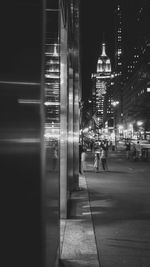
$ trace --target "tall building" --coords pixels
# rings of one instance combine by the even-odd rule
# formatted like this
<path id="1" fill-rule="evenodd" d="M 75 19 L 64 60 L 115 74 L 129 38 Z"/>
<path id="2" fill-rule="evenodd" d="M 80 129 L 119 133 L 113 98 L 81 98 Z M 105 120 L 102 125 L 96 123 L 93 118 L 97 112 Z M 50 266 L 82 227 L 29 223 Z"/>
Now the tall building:
<path id="1" fill-rule="evenodd" d="M 60 217 L 66 219 L 68 215 L 68 203 L 71 192 L 78 187 L 79 163 L 78 151 L 79 145 L 79 97 L 80 93 L 79 48 L 79 0 L 53 0 L 49 1 L 35 0 L 9 0 L 3 4 L 0 19 L 1 34 L 0 51 L 0 121 L 1 125 L 0 140 L 1 183 L 3 204 L 1 210 L 3 234 L 0 241 L 7 245 L 3 247 L 3 256 L 0 260 L 0 265 L 20 267 L 50 267 L 59 266 L 60 238 Z"/>
<path id="2" fill-rule="evenodd" d="M 145 0 L 146 1 L 137 1 L 134 11 L 134 15 L 132 19 L 133 27 L 131 28 L 128 21 L 128 39 L 132 41 L 130 48 L 130 59 L 128 55 L 127 60 L 125 76 L 125 83 L 123 89 L 123 107 L 125 132 L 127 136 L 131 135 L 131 124 L 134 133 L 139 137 L 138 129 L 137 125 L 137 121 L 141 121 L 143 124 L 143 131 L 142 138 L 147 138 L 149 134 L 150 126 L 149 119 L 149 115 L 150 98 L 149 93 L 150 73 L 149 69 L 150 65 L 150 32 L 147 26 L 150 24 L 149 11 L 150 13 L 150 5 L 149 1 Z M 127 53 L 127 46 L 126 48 L 126 55 Z"/>
<path id="3" fill-rule="evenodd" d="M 127 82 L 135 71 L 137 70 L 142 63 L 144 59 L 144 56 L 146 52 L 147 48 L 150 44 L 150 33 L 148 27 L 150 19 L 149 18 L 150 3 L 146 0 L 145 1 L 139 0 L 135 2 L 137 3 L 132 3 L 131 1 L 127 1 L 125 6 L 125 3 L 124 6 L 124 27 L 126 28 L 124 42 L 124 78 L 125 82 Z"/>
<path id="4" fill-rule="evenodd" d="M 133 120 L 128 116 L 129 112 L 131 116 L 131 110 L 133 115 L 133 102 L 138 101 L 140 93 L 139 92 L 140 84 L 138 80 L 140 76 L 144 77 L 148 77 L 147 72 L 148 74 L 150 59 L 149 53 L 150 43 L 150 33 L 148 27 L 150 23 L 149 13 L 150 11 L 150 4 L 148 0 L 128 1 L 130 0 L 117 0 L 114 7 L 115 33 L 115 66 L 114 71 L 116 76 L 115 81 L 113 93 L 113 97 L 115 100 L 119 100 L 120 103 L 117 108 L 117 123 L 125 123 L 127 128 L 127 121 Z M 148 81 L 145 80 L 145 88 Z M 138 110 L 135 108 L 135 112 Z M 138 98 L 136 96 L 138 93 Z M 143 90 L 146 92 L 146 89 Z"/>
<path id="5" fill-rule="evenodd" d="M 149 25 L 149 15 L 150 5 L 149 1 L 145 0 L 145 1 L 140 0 L 136 1 L 122 0 L 116 0 L 114 3 L 114 7 L 115 35 L 114 39 L 115 45 L 115 63 L 114 67 L 115 77 L 115 84 L 113 92 L 113 96 L 114 100 L 118 100 L 120 102 L 117 113 L 118 115 L 118 122 L 122 124 L 123 118 L 123 95 L 125 95 L 124 88 L 125 85 L 139 68 L 143 61 L 145 61 L 148 48 L 150 44 L 150 34 L 147 25 Z"/>
<path id="6" fill-rule="evenodd" d="M 123 65 L 123 19 L 122 8 L 121 1 L 117 1 L 115 8 L 115 13 L 114 11 L 115 17 L 115 30 L 114 28 L 115 36 L 115 65 L 114 63 L 115 72 L 117 80 L 118 80 L 118 76 L 119 78 L 122 74 L 123 70 L 122 71 Z"/>
<path id="7" fill-rule="evenodd" d="M 143 56 L 149 43 L 150 34 L 147 25 L 149 25 L 149 14 L 150 4 L 148 0 L 139 0 L 135 2 L 127 0 L 116 0 L 114 7 L 114 16 L 115 26 L 114 30 L 115 34 L 114 38 L 115 46 L 115 70 L 116 76 L 121 76 L 121 81 L 126 82 L 131 77 L 133 72 L 137 69 L 139 65 L 143 60 Z"/>
<path id="8" fill-rule="evenodd" d="M 115 112 L 117 116 L 118 120 L 122 121 L 123 109 L 123 101 L 122 97 L 123 93 L 122 91 L 123 83 L 123 78 L 124 58 L 124 37 L 125 33 L 124 22 L 123 1 L 123 0 L 118 0 L 114 2 L 114 34 L 114 41 L 115 45 L 114 56 L 114 77 L 115 75 L 114 82 L 114 86 L 112 90 L 112 95 L 113 101 L 119 101 L 119 105 L 115 111 Z"/>
<path id="9" fill-rule="evenodd" d="M 104 112 L 104 100 L 111 77 L 111 65 L 110 58 L 107 56 L 106 51 L 106 45 L 103 41 L 102 46 L 102 50 L 101 54 L 98 59 L 97 64 L 97 68 L 96 73 L 92 74 L 92 98 L 93 108 L 93 112 L 97 118 L 97 119 L 99 123 L 99 128 L 102 128 L 103 126 Z"/>
<path id="10" fill-rule="evenodd" d="M 123 98 L 124 102 L 124 116 L 123 120 L 124 130 L 124 137 L 129 138 L 140 138 L 144 139 L 146 138 L 150 140 L 150 115 L 149 117 L 150 111 L 150 65 L 148 64 L 142 64 L 142 65 L 134 74 L 130 79 L 127 84 L 126 82 Z M 140 127 L 137 126 L 140 121 Z"/>

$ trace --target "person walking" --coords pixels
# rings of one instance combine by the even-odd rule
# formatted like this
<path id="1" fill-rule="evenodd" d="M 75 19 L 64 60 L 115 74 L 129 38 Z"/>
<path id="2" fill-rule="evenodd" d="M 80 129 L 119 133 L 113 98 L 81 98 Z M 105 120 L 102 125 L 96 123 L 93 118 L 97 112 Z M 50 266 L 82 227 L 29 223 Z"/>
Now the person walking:
<path id="1" fill-rule="evenodd" d="M 52 162 L 53 170 L 56 170 L 58 159 L 59 158 L 58 153 L 58 146 L 57 142 L 55 142 L 52 147 Z"/>
<path id="2" fill-rule="evenodd" d="M 131 150 L 132 159 L 135 161 L 136 161 L 136 154 L 137 156 L 136 148 L 135 144 L 133 144 Z"/>
<path id="3" fill-rule="evenodd" d="M 116 147 L 115 146 L 115 140 L 113 140 L 112 139 L 111 144 L 112 151 L 115 151 Z"/>
<path id="4" fill-rule="evenodd" d="M 86 154 L 86 150 L 85 146 L 83 146 L 80 142 L 79 145 L 79 173 L 82 174 L 84 173 L 85 169 L 85 164 Z"/>
<path id="5" fill-rule="evenodd" d="M 131 146 L 129 141 L 127 139 L 126 145 L 125 143 L 126 147 L 126 158 L 129 159 L 130 155 L 130 150 Z"/>
<path id="6" fill-rule="evenodd" d="M 96 172 L 99 172 L 100 164 L 100 149 L 98 145 L 95 149 L 94 156 L 94 167 Z"/>
<path id="7" fill-rule="evenodd" d="M 101 148 L 100 152 L 100 156 L 102 167 L 104 171 L 107 170 L 108 170 L 108 166 L 107 161 L 108 152 L 106 147 L 102 145 Z"/>
<path id="8" fill-rule="evenodd" d="M 83 174 L 86 168 L 85 164 L 86 156 L 86 149 L 84 146 L 81 154 L 81 174 Z"/>
<path id="9" fill-rule="evenodd" d="M 141 146 L 139 141 L 138 139 L 136 146 L 136 158 L 139 160 L 141 157 Z"/>
<path id="10" fill-rule="evenodd" d="M 83 150 L 82 144 L 80 142 L 79 145 L 79 173 L 82 174 L 82 172 L 81 167 L 82 169 L 81 164 L 81 157 Z"/>

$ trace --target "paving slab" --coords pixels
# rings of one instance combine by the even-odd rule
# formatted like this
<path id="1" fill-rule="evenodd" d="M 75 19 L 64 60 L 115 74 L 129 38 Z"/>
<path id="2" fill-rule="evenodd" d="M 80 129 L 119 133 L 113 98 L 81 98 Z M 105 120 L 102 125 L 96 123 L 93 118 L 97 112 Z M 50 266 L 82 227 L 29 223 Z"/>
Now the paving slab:
<path id="1" fill-rule="evenodd" d="M 66 221 L 61 221 L 61 258 L 62 266 L 69 267 L 78 267 L 82 266 L 91 267 L 99 267 L 98 255 L 97 252 L 96 241 L 94 232 L 92 219 L 90 206 L 89 199 L 85 177 L 84 175 L 79 177 L 79 190 L 72 193 L 72 204 L 71 208 L 70 219 L 64 220 Z"/>

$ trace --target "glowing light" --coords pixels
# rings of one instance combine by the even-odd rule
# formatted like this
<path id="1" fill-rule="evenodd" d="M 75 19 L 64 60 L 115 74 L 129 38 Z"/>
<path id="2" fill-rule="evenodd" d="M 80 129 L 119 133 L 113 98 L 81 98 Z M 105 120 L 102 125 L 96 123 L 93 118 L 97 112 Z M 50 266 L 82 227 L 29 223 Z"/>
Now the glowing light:
<path id="1" fill-rule="evenodd" d="M 35 143 L 40 143 L 40 139 L 38 138 L 4 138 L 6 139 L 1 139 L 0 141 L 12 143 L 32 143 L 30 144 Z"/>
<path id="2" fill-rule="evenodd" d="M 119 101 L 114 101 L 111 103 L 115 108 L 119 103 Z"/>
<path id="3" fill-rule="evenodd" d="M 143 122 L 141 121 L 137 121 L 137 125 L 140 126 L 144 125 L 143 124 Z"/>
<path id="4" fill-rule="evenodd" d="M 133 125 L 131 124 L 129 124 L 129 128 L 133 128 Z"/>
<path id="5" fill-rule="evenodd" d="M 21 104 L 40 104 L 40 100 L 32 99 L 18 99 L 18 103 Z"/>
<path id="6" fill-rule="evenodd" d="M 88 132 L 89 129 L 87 128 L 86 128 L 82 131 L 85 132 L 83 133 Z"/>
<path id="7" fill-rule="evenodd" d="M 0 81 L 0 84 L 9 84 L 20 85 L 24 85 L 37 86 L 38 85 L 39 87 L 40 83 L 32 82 L 27 82 L 13 81 Z"/>
<path id="8" fill-rule="evenodd" d="M 123 130 L 124 126 L 123 128 L 123 125 L 119 125 L 118 128 L 119 130 Z"/>
<path id="9" fill-rule="evenodd" d="M 55 106 L 60 105 L 60 102 L 45 102 L 44 105 L 47 106 Z"/>

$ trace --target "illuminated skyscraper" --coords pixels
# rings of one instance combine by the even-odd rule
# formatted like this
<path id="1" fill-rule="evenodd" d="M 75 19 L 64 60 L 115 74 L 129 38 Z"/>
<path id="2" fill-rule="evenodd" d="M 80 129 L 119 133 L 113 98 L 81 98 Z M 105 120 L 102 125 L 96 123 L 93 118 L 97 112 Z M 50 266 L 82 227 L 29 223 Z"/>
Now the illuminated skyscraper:
<path id="1" fill-rule="evenodd" d="M 120 1 L 118 1 L 118 2 L 115 9 L 115 34 L 116 32 L 115 39 L 115 72 L 117 76 L 123 75 L 122 74 L 122 67 L 123 45 L 122 41 L 123 41 L 122 37 L 123 27 L 122 18 L 123 20 L 122 7 Z"/>
<path id="2" fill-rule="evenodd" d="M 114 69 L 115 75 L 115 84 L 113 92 L 113 96 L 114 100 L 119 100 L 120 104 L 118 107 L 118 117 L 120 122 L 122 122 L 123 112 L 123 88 L 124 86 L 138 69 L 145 58 L 146 60 L 146 52 L 150 43 L 150 37 L 149 31 L 147 25 L 149 25 L 149 16 L 150 4 L 148 0 L 142 1 L 143 0 L 138 0 L 135 2 L 127 0 L 116 0 L 114 8 L 114 17 L 115 25 L 114 30 L 115 34 L 114 38 L 115 45 L 115 49 L 114 53 L 115 59 Z"/>
<path id="3" fill-rule="evenodd" d="M 133 104 L 137 105 L 137 103 L 141 97 L 140 93 L 143 89 L 139 84 L 141 80 L 141 75 L 144 84 L 144 78 L 142 77 L 147 77 L 147 72 L 149 68 L 150 62 L 150 55 L 149 51 L 150 47 L 150 32 L 148 26 L 150 22 L 150 1 L 146 0 L 139 0 L 135 1 L 125 0 L 116 0 L 114 10 L 115 32 L 115 63 L 114 67 L 115 77 L 115 82 L 114 86 L 113 95 L 114 100 L 119 100 L 120 103 L 117 108 L 117 123 L 123 123 L 127 126 L 127 122 L 131 122 L 133 118 L 129 115 L 131 110 L 133 110 Z M 137 109 L 134 109 L 134 116 L 136 115 Z"/>
<path id="4" fill-rule="evenodd" d="M 150 2 L 147 0 L 138 0 L 135 2 L 127 0 L 117 0 L 114 8 L 115 34 L 115 72 L 117 77 L 119 76 L 120 85 L 122 85 L 130 79 L 130 78 L 137 69 L 143 60 L 147 49 L 150 44 L 150 35 L 148 27 L 149 23 L 149 18 Z"/>
<path id="5" fill-rule="evenodd" d="M 102 46 L 102 52 L 97 62 L 97 68 L 96 73 L 92 74 L 93 87 L 92 89 L 93 107 L 93 112 L 96 116 L 99 122 L 99 127 L 101 127 L 103 126 L 104 110 L 104 100 L 107 89 L 108 83 L 110 81 L 111 75 L 111 63 L 109 58 L 106 53 L 106 45 L 103 41 Z"/>
<path id="6" fill-rule="evenodd" d="M 114 64 L 115 82 L 115 87 L 114 85 L 112 96 L 114 101 L 118 100 L 120 104 L 118 110 L 118 117 L 121 118 L 122 112 L 122 97 L 123 77 L 123 71 L 124 63 L 123 65 L 124 59 L 124 42 L 125 30 L 124 25 L 125 27 L 124 20 L 124 14 L 123 10 L 124 4 L 124 0 L 117 0 L 114 7 L 114 19 L 115 23 L 114 30 L 115 34 L 114 37 L 115 47 L 114 56 L 115 60 Z"/>

